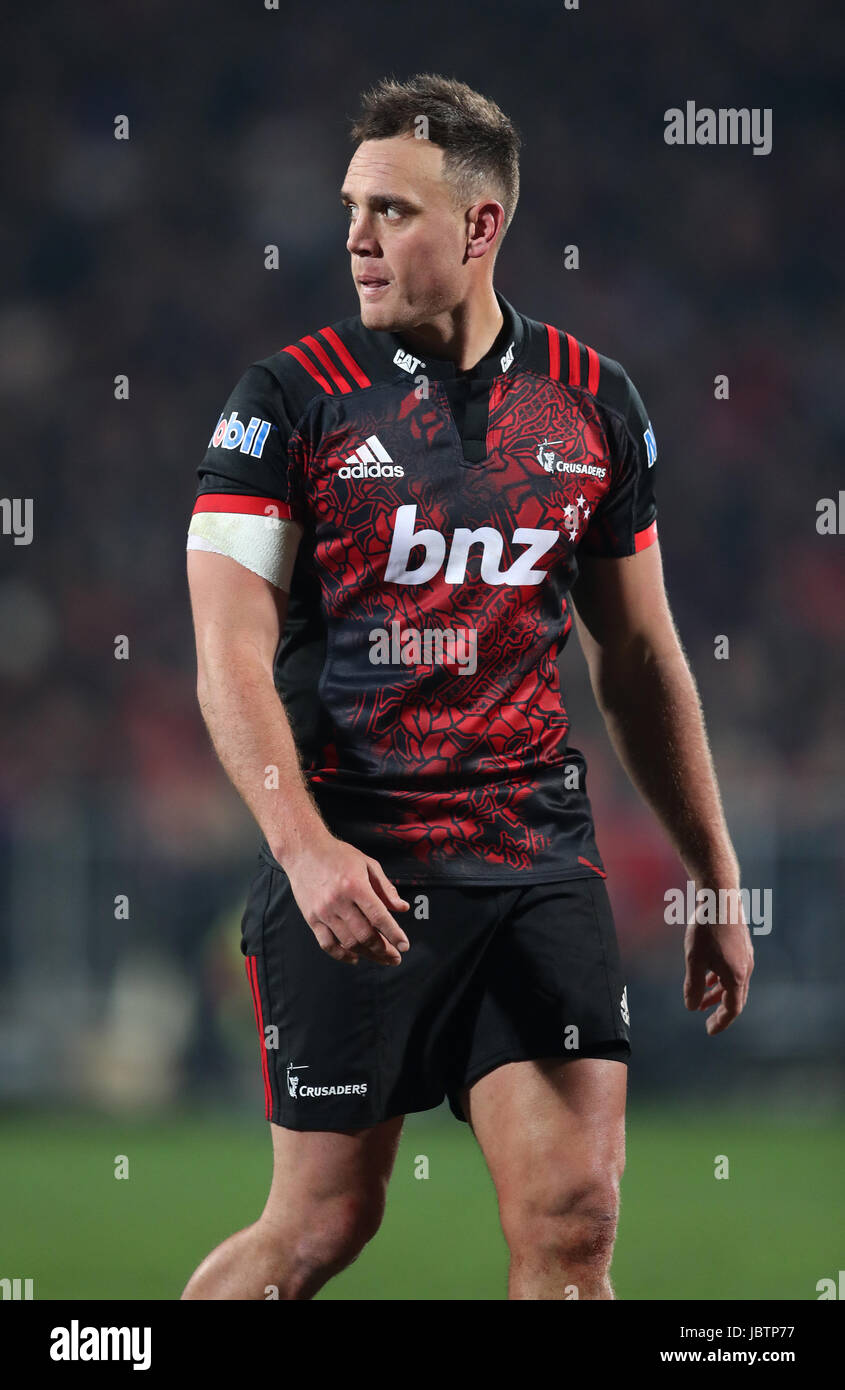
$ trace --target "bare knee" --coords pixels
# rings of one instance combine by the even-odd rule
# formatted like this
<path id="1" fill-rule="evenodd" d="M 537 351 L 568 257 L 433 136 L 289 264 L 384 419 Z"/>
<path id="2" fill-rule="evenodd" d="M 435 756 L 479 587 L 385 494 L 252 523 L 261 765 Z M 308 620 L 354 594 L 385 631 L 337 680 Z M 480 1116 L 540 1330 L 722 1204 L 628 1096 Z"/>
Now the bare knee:
<path id="1" fill-rule="evenodd" d="M 347 1194 L 305 1204 L 298 1213 L 288 1213 L 289 1218 L 293 1218 L 280 1242 L 283 1247 L 278 1252 L 282 1269 L 283 1298 L 308 1297 L 328 1280 L 351 1264 L 379 1229 L 384 1209 L 384 1196 L 380 1193 Z M 270 1238 L 279 1239 L 279 1232 L 267 1233 Z"/>
<path id="2" fill-rule="evenodd" d="M 383 1199 L 374 1194 L 344 1196 L 321 1202 L 310 1209 L 302 1225 L 296 1247 L 297 1258 L 304 1263 L 318 1267 L 337 1265 L 342 1268 L 355 1259 L 378 1230 L 383 1214 Z"/>
<path id="3" fill-rule="evenodd" d="M 562 1268 L 587 1267 L 604 1271 L 610 1265 L 617 1228 L 619 1205 L 619 1177 L 605 1173 L 585 1173 L 578 1176 L 568 1174 L 557 1181 L 545 1181 L 536 1185 L 527 1184 L 525 1189 L 500 1203 L 503 1229 L 512 1257 L 518 1260 L 558 1265 Z"/>

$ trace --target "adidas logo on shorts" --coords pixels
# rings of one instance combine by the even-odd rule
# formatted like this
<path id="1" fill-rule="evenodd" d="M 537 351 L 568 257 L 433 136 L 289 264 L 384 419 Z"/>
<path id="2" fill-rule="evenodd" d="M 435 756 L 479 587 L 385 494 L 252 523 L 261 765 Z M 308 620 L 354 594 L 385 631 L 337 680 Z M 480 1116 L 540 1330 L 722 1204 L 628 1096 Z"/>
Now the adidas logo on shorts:
<path id="1" fill-rule="evenodd" d="M 370 478 L 399 478 L 404 476 L 403 465 L 396 464 L 374 433 L 349 456 L 338 470 L 338 477 L 359 479 Z"/>

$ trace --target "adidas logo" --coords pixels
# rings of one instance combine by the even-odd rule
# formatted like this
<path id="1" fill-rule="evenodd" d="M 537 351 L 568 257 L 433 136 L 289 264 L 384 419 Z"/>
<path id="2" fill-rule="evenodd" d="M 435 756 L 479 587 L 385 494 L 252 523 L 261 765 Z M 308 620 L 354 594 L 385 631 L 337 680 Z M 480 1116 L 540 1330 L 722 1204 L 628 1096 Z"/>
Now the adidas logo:
<path id="1" fill-rule="evenodd" d="M 387 478 L 404 476 L 404 469 L 402 465 L 393 463 L 391 457 L 374 433 L 348 457 L 345 462 L 338 470 L 338 476 L 344 478 Z"/>

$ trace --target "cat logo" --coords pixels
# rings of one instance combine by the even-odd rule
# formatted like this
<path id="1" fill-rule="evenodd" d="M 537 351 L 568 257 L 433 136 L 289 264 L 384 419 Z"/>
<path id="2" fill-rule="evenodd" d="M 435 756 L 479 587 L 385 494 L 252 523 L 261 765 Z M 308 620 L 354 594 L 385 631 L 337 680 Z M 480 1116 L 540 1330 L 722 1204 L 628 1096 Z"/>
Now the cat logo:
<path id="1" fill-rule="evenodd" d="M 419 367 L 425 367 L 425 362 L 409 353 L 405 352 L 400 347 L 394 355 L 393 362 L 413 376 Z"/>

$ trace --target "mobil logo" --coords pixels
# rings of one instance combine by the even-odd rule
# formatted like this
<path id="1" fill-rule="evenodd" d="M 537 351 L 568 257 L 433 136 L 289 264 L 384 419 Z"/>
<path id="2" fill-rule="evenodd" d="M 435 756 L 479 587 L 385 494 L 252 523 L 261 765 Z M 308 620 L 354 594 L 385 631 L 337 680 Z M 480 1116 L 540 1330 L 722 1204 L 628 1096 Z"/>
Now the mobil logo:
<path id="1" fill-rule="evenodd" d="M 209 448 L 222 448 L 226 450 L 236 450 L 260 459 L 267 438 L 271 429 L 271 422 L 253 416 L 246 424 L 238 418 L 238 411 L 234 410 L 228 417 L 221 415 L 214 432 L 209 442 Z"/>
<path id="2" fill-rule="evenodd" d="M 447 553 L 447 539 L 440 531 L 428 528 L 416 529 L 416 504 L 398 507 L 395 517 L 391 546 L 384 578 L 389 582 L 416 586 L 430 581 L 445 566 L 445 583 L 460 584 L 465 580 L 470 548 L 481 545 L 480 577 L 487 585 L 539 585 L 546 576 L 547 570 L 534 567 L 553 548 L 560 534 L 558 530 L 517 527 L 512 533 L 512 545 L 523 547 L 522 553 L 505 569 L 500 568 L 505 539 L 494 527 L 482 526 L 475 529 L 456 527 Z"/>

